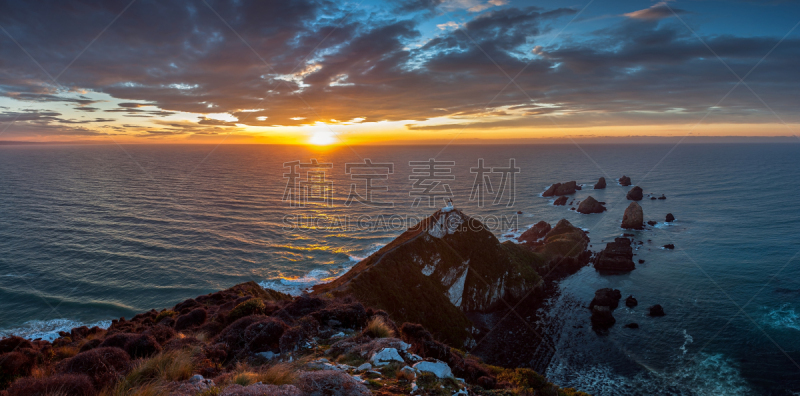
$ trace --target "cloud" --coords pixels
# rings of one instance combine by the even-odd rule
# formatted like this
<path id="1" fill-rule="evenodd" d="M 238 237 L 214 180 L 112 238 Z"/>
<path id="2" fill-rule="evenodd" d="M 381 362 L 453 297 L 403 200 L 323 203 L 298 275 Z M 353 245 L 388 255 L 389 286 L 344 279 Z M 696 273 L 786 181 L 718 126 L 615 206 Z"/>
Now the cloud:
<path id="1" fill-rule="evenodd" d="M 508 4 L 508 0 L 490 0 L 486 3 L 480 4 L 468 8 L 468 12 L 480 12 L 493 7 L 498 6 L 502 6 Z"/>
<path id="2" fill-rule="evenodd" d="M 687 11 L 669 6 L 666 1 L 662 1 L 648 8 L 624 14 L 624 16 L 635 19 L 648 20 L 657 20 L 687 13 Z"/>
<path id="3" fill-rule="evenodd" d="M 584 122 L 614 123 L 699 120 L 737 81 L 700 41 L 681 26 L 667 22 L 655 23 L 669 11 L 663 3 L 630 14 L 601 29 L 565 37 L 551 46 L 549 38 L 578 12 L 574 9 L 517 8 L 500 1 L 394 1 L 394 12 L 369 12 L 326 0 L 208 2 L 237 33 L 232 32 L 203 2 L 139 0 L 58 79 L 70 92 L 61 91 L 14 45 L 0 45 L 0 95 L 20 101 L 19 108 L 0 110 L 0 120 L 21 116 L 20 125 L 49 131 L 79 121 L 91 126 L 116 117 L 116 123 L 157 125 L 130 132 L 145 135 L 180 135 L 227 133 L 241 125 L 265 127 L 311 125 L 332 120 L 409 121 L 417 128 L 430 128 L 422 121 L 450 117 L 466 128 L 516 127 L 539 124 L 548 114 L 565 124 Z M 41 5 L 28 2 L 6 2 L 0 22 L 45 69 L 59 72 L 123 9 L 127 2 L 48 2 Z M 800 39 L 788 36 L 747 80 L 749 84 L 790 123 L 795 112 L 800 81 L 796 61 L 800 56 Z M 716 35 L 703 38 L 741 77 L 776 44 L 780 37 Z M 730 119 L 773 120 L 774 116 L 745 89 L 738 89 L 714 112 Z M 454 6 L 467 18 L 463 23 L 447 22 L 434 27 L 428 13 Z M 98 111 L 104 118 L 70 120 L 61 114 L 65 103 L 82 112 Z M 99 109 L 84 91 L 110 95 L 116 107 Z M 179 112 L 191 113 L 196 121 L 158 123 Z M 492 5 L 478 15 L 466 12 L 477 5 Z M 208 117 L 211 112 L 231 115 L 222 122 Z M 40 108 L 38 114 L 20 110 L 28 105 Z"/>

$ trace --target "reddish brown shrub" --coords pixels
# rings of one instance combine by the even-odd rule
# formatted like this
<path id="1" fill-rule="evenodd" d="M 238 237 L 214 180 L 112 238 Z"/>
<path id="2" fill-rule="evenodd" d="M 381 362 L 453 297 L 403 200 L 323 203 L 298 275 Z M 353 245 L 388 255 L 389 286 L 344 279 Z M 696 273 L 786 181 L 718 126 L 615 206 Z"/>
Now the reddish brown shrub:
<path id="1" fill-rule="evenodd" d="M 0 389 L 6 388 L 11 382 L 17 378 L 30 375 L 31 371 L 35 364 L 35 360 L 22 350 L 16 350 L 16 351 L 5 353 L 0 356 Z M 24 349 L 32 351 L 29 347 Z"/>
<path id="2" fill-rule="evenodd" d="M 201 308 L 197 308 L 186 314 L 179 316 L 176 320 L 175 326 L 175 330 L 179 331 L 193 327 L 201 325 L 205 322 L 207 317 L 207 313 L 205 309 Z"/>
<path id="3" fill-rule="evenodd" d="M 365 326 L 367 321 L 367 315 L 366 310 L 360 302 L 344 304 L 342 303 L 332 305 L 327 308 L 314 312 L 311 314 L 315 319 L 321 323 L 327 323 L 332 326 L 331 321 L 338 321 L 340 326 L 348 328 L 359 328 Z"/>
<path id="4" fill-rule="evenodd" d="M 142 334 L 128 341 L 125 345 L 125 350 L 132 358 L 138 358 L 147 357 L 159 352 L 163 349 L 161 346 L 152 335 L 146 334 Z"/>
<path id="5" fill-rule="evenodd" d="M 244 332 L 244 337 L 246 340 L 248 349 L 253 352 L 261 352 L 271 350 L 277 350 L 279 345 L 279 341 L 284 332 L 289 327 L 282 321 L 275 318 L 268 318 L 254 323 L 253 323 L 246 328 Z"/>
<path id="6" fill-rule="evenodd" d="M 26 339 L 16 336 L 12 336 L 7 338 L 3 338 L 0 342 L 0 354 L 11 352 L 19 348 L 33 348 L 31 342 Z"/>
<path id="7" fill-rule="evenodd" d="M 159 325 L 157 325 L 145 331 L 143 334 L 148 334 L 153 336 L 159 344 L 163 344 L 174 337 L 177 333 L 170 327 Z"/>
<path id="8" fill-rule="evenodd" d="M 219 342 L 226 344 L 228 348 L 235 352 L 242 350 L 245 347 L 246 343 L 244 336 L 245 329 L 250 325 L 256 322 L 267 319 L 267 317 L 262 315 L 254 315 L 241 318 L 228 325 L 216 338 L 214 342 L 221 343 Z"/>
<path id="9" fill-rule="evenodd" d="M 70 374 L 86 374 L 91 378 L 96 388 L 101 389 L 113 384 L 122 376 L 127 372 L 130 367 L 130 361 L 129 356 L 123 349 L 112 347 L 99 347 L 86 352 L 82 352 L 66 361 L 58 367 L 60 372 Z"/>
<path id="10" fill-rule="evenodd" d="M 80 351 L 81 352 L 83 352 L 99 347 L 102 342 L 103 341 L 98 339 L 94 339 L 88 341 L 81 346 Z"/>
<path id="11" fill-rule="evenodd" d="M 124 349 L 126 344 L 131 340 L 139 336 L 138 334 L 132 333 L 116 333 L 105 338 L 99 346 L 102 347 L 114 347 Z"/>
<path id="12" fill-rule="evenodd" d="M 95 394 L 95 390 L 91 380 L 87 375 L 77 374 L 60 374 L 54 376 L 42 378 L 25 378 L 15 381 L 8 390 L 8 396 L 48 396 L 52 395 L 69 396 L 91 396 Z"/>

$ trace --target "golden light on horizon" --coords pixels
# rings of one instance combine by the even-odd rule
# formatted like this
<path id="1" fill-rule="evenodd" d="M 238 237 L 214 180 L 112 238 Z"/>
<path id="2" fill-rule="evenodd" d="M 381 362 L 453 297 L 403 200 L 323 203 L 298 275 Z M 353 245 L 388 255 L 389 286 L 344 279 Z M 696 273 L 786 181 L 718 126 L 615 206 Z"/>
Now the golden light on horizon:
<path id="1" fill-rule="evenodd" d="M 323 146 L 332 144 L 336 142 L 336 137 L 332 131 L 324 130 L 326 131 L 317 131 L 312 134 L 309 140 L 309 143 L 315 145 Z"/>

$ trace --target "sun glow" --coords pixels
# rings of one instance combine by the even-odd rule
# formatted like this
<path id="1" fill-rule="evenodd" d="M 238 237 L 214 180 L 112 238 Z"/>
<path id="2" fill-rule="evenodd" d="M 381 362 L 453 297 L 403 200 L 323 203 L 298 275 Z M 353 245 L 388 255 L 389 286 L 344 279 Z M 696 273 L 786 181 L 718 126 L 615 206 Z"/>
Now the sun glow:
<path id="1" fill-rule="evenodd" d="M 336 138 L 333 132 L 329 131 L 318 131 L 313 133 L 309 140 L 310 143 L 316 145 L 328 145 L 332 144 L 336 142 Z"/>

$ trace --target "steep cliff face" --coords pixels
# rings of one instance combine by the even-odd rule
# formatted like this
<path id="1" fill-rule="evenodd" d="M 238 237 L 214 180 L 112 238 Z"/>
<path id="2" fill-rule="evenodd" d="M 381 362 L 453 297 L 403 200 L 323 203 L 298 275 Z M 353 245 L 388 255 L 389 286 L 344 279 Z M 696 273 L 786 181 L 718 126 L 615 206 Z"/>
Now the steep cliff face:
<path id="1" fill-rule="evenodd" d="M 539 252 L 508 242 L 502 243 L 479 222 L 457 210 L 438 211 L 415 227 L 408 230 L 388 245 L 359 263 L 344 275 L 333 282 L 315 287 L 313 293 L 337 295 L 351 294 L 366 304 L 385 310 L 400 320 L 422 324 L 453 345 L 469 346 L 472 341 L 472 324 L 463 313 L 467 311 L 486 311 L 501 303 L 503 299 L 518 299 L 532 289 L 541 286 L 542 280 L 536 269 L 545 268 L 552 255 L 545 244 Z M 551 231 L 559 231 L 551 240 L 560 245 L 563 238 L 569 239 L 575 230 L 584 238 L 583 232 L 564 222 Z M 552 247 L 561 256 L 568 256 L 572 250 L 582 253 L 586 246 L 579 242 L 577 248 L 573 242 L 569 247 Z"/>

